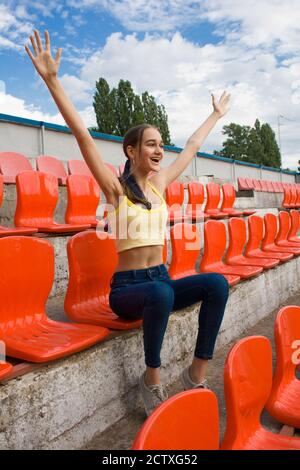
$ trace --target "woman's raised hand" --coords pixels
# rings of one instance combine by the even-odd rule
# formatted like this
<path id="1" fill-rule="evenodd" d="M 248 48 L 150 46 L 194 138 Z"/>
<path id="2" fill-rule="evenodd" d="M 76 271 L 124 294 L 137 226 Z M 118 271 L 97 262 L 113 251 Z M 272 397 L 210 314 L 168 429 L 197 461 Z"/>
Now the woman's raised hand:
<path id="1" fill-rule="evenodd" d="M 34 29 L 34 35 L 30 36 L 30 39 L 34 53 L 32 53 L 29 47 L 25 44 L 25 49 L 37 71 L 44 81 L 49 80 L 57 76 L 59 68 L 62 49 L 63 48 L 59 48 L 54 59 L 51 54 L 50 43 L 50 37 L 48 31 L 45 31 L 45 50 L 43 47 L 38 31 Z"/>
<path id="2" fill-rule="evenodd" d="M 229 110 L 229 106 L 230 94 L 225 91 L 224 91 L 219 100 L 220 101 L 217 101 L 214 94 L 212 94 L 212 102 L 214 110 L 219 116 L 220 117 L 224 116 L 228 111 Z"/>

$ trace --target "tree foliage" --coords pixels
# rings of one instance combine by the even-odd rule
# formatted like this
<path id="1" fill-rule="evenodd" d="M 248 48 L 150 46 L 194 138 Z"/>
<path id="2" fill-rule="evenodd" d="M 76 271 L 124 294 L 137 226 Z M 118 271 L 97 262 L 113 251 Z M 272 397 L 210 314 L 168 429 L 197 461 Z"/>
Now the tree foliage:
<path id="1" fill-rule="evenodd" d="M 223 135 L 227 135 L 227 139 L 223 142 L 223 148 L 219 151 L 215 151 L 214 153 L 221 156 L 234 159 L 258 164 L 271 167 L 280 168 L 281 166 L 281 157 L 278 145 L 277 144 L 274 132 L 268 123 L 261 124 L 257 118 L 253 127 L 247 126 L 243 126 L 233 123 L 223 127 Z"/>
<path id="2" fill-rule="evenodd" d="M 170 135 L 168 124 L 168 117 L 164 106 L 156 104 L 155 98 L 146 91 L 140 96 L 134 93 L 131 83 L 127 80 L 120 80 L 118 86 L 110 90 L 108 83 L 104 78 L 100 78 L 96 83 L 96 88 L 94 96 L 93 105 L 96 116 L 97 127 L 92 129 L 93 130 L 114 135 L 123 136 L 129 128 L 144 123 L 152 124 L 159 128 L 163 140 L 166 145 L 172 145 Z"/>

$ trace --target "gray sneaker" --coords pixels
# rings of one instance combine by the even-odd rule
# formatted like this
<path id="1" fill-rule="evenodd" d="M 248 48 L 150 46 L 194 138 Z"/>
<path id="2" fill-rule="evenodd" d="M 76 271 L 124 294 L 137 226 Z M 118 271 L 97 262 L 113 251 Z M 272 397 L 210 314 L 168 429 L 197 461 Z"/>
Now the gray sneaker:
<path id="1" fill-rule="evenodd" d="M 168 398 L 167 394 L 162 385 L 151 385 L 147 386 L 145 382 L 145 371 L 139 379 L 139 385 L 140 391 L 143 399 L 145 410 L 148 417 L 151 414 L 157 406 L 158 406 Z"/>
<path id="2" fill-rule="evenodd" d="M 189 367 L 185 368 L 187 369 L 184 369 L 180 376 L 181 380 L 184 390 L 196 389 L 198 388 L 209 389 L 209 387 L 206 379 L 197 384 L 192 381 L 189 372 Z"/>

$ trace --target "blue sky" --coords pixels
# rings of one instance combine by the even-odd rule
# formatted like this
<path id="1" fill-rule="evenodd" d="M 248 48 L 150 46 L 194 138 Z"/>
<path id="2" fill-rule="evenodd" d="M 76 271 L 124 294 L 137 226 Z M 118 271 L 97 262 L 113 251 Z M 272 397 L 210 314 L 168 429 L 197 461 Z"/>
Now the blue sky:
<path id="1" fill-rule="evenodd" d="M 222 126 L 231 122 L 250 125 L 258 118 L 263 122 L 269 122 L 278 137 L 278 115 L 280 127 L 283 166 L 295 169 L 300 158 L 300 58 L 299 26 L 300 22 L 299 0 L 249 0 L 245 3 L 238 0 L 70 0 L 58 1 L 0 0 L 0 112 L 63 124 L 63 120 L 56 108 L 45 86 L 34 71 L 23 47 L 33 28 L 50 31 L 53 50 L 63 46 L 60 79 L 88 127 L 95 123 L 92 105 L 95 81 L 101 76 L 105 77 L 111 86 L 115 86 L 121 78 L 130 80 L 136 92 L 150 91 L 167 109 L 172 141 L 182 147 L 189 136 L 211 111 L 210 91 L 220 94 L 226 88 L 232 95 L 231 110 L 223 121 L 219 122 L 202 147 L 203 151 L 211 152 L 222 145 Z"/>

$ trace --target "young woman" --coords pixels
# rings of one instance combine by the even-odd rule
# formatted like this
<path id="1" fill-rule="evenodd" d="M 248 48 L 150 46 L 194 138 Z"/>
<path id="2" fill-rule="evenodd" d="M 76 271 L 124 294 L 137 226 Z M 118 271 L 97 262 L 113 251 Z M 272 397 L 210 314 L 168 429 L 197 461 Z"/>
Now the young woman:
<path id="1" fill-rule="evenodd" d="M 127 160 L 123 175 L 119 178 L 108 169 L 101 157 L 92 138 L 66 94 L 58 78 L 58 73 L 62 49 L 58 50 L 55 59 L 51 55 L 49 32 L 45 31 L 45 47 L 43 47 L 38 31 L 34 31 L 34 35 L 30 36 L 33 53 L 27 45 L 25 48 L 35 68 L 47 86 L 65 121 L 74 134 L 86 162 L 105 195 L 107 203 L 112 207 L 109 218 L 114 229 L 119 260 L 118 265 L 111 282 L 110 304 L 113 311 L 120 317 L 136 319 L 143 318 L 144 346 L 146 369 L 140 379 L 140 389 L 145 406 L 146 413 L 150 414 L 167 396 L 160 382 L 160 352 L 170 312 L 202 301 L 199 316 L 199 328 L 194 356 L 191 366 L 182 372 L 181 379 L 185 389 L 207 386 L 205 378 L 208 360 L 212 358 L 215 342 L 222 320 L 228 296 L 228 282 L 222 275 L 213 273 L 192 275 L 178 280 L 171 280 L 162 261 L 165 230 L 168 212 L 163 195 L 168 185 L 179 177 L 192 160 L 203 142 L 216 123 L 228 110 L 229 96 L 225 91 L 218 102 L 212 94 L 213 111 L 203 124 L 189 138 L 184 149 L 172 164 L 162 169 L 160 165 L 164 155 L 163 143 L 159 130 L 152 125 L 141 125 L 128 130 L 124 138 L 123 147 Z M 135 230 L 140 225 L 141 231 Z M 151 184 L 148 178 L 151 173 Z"/>

